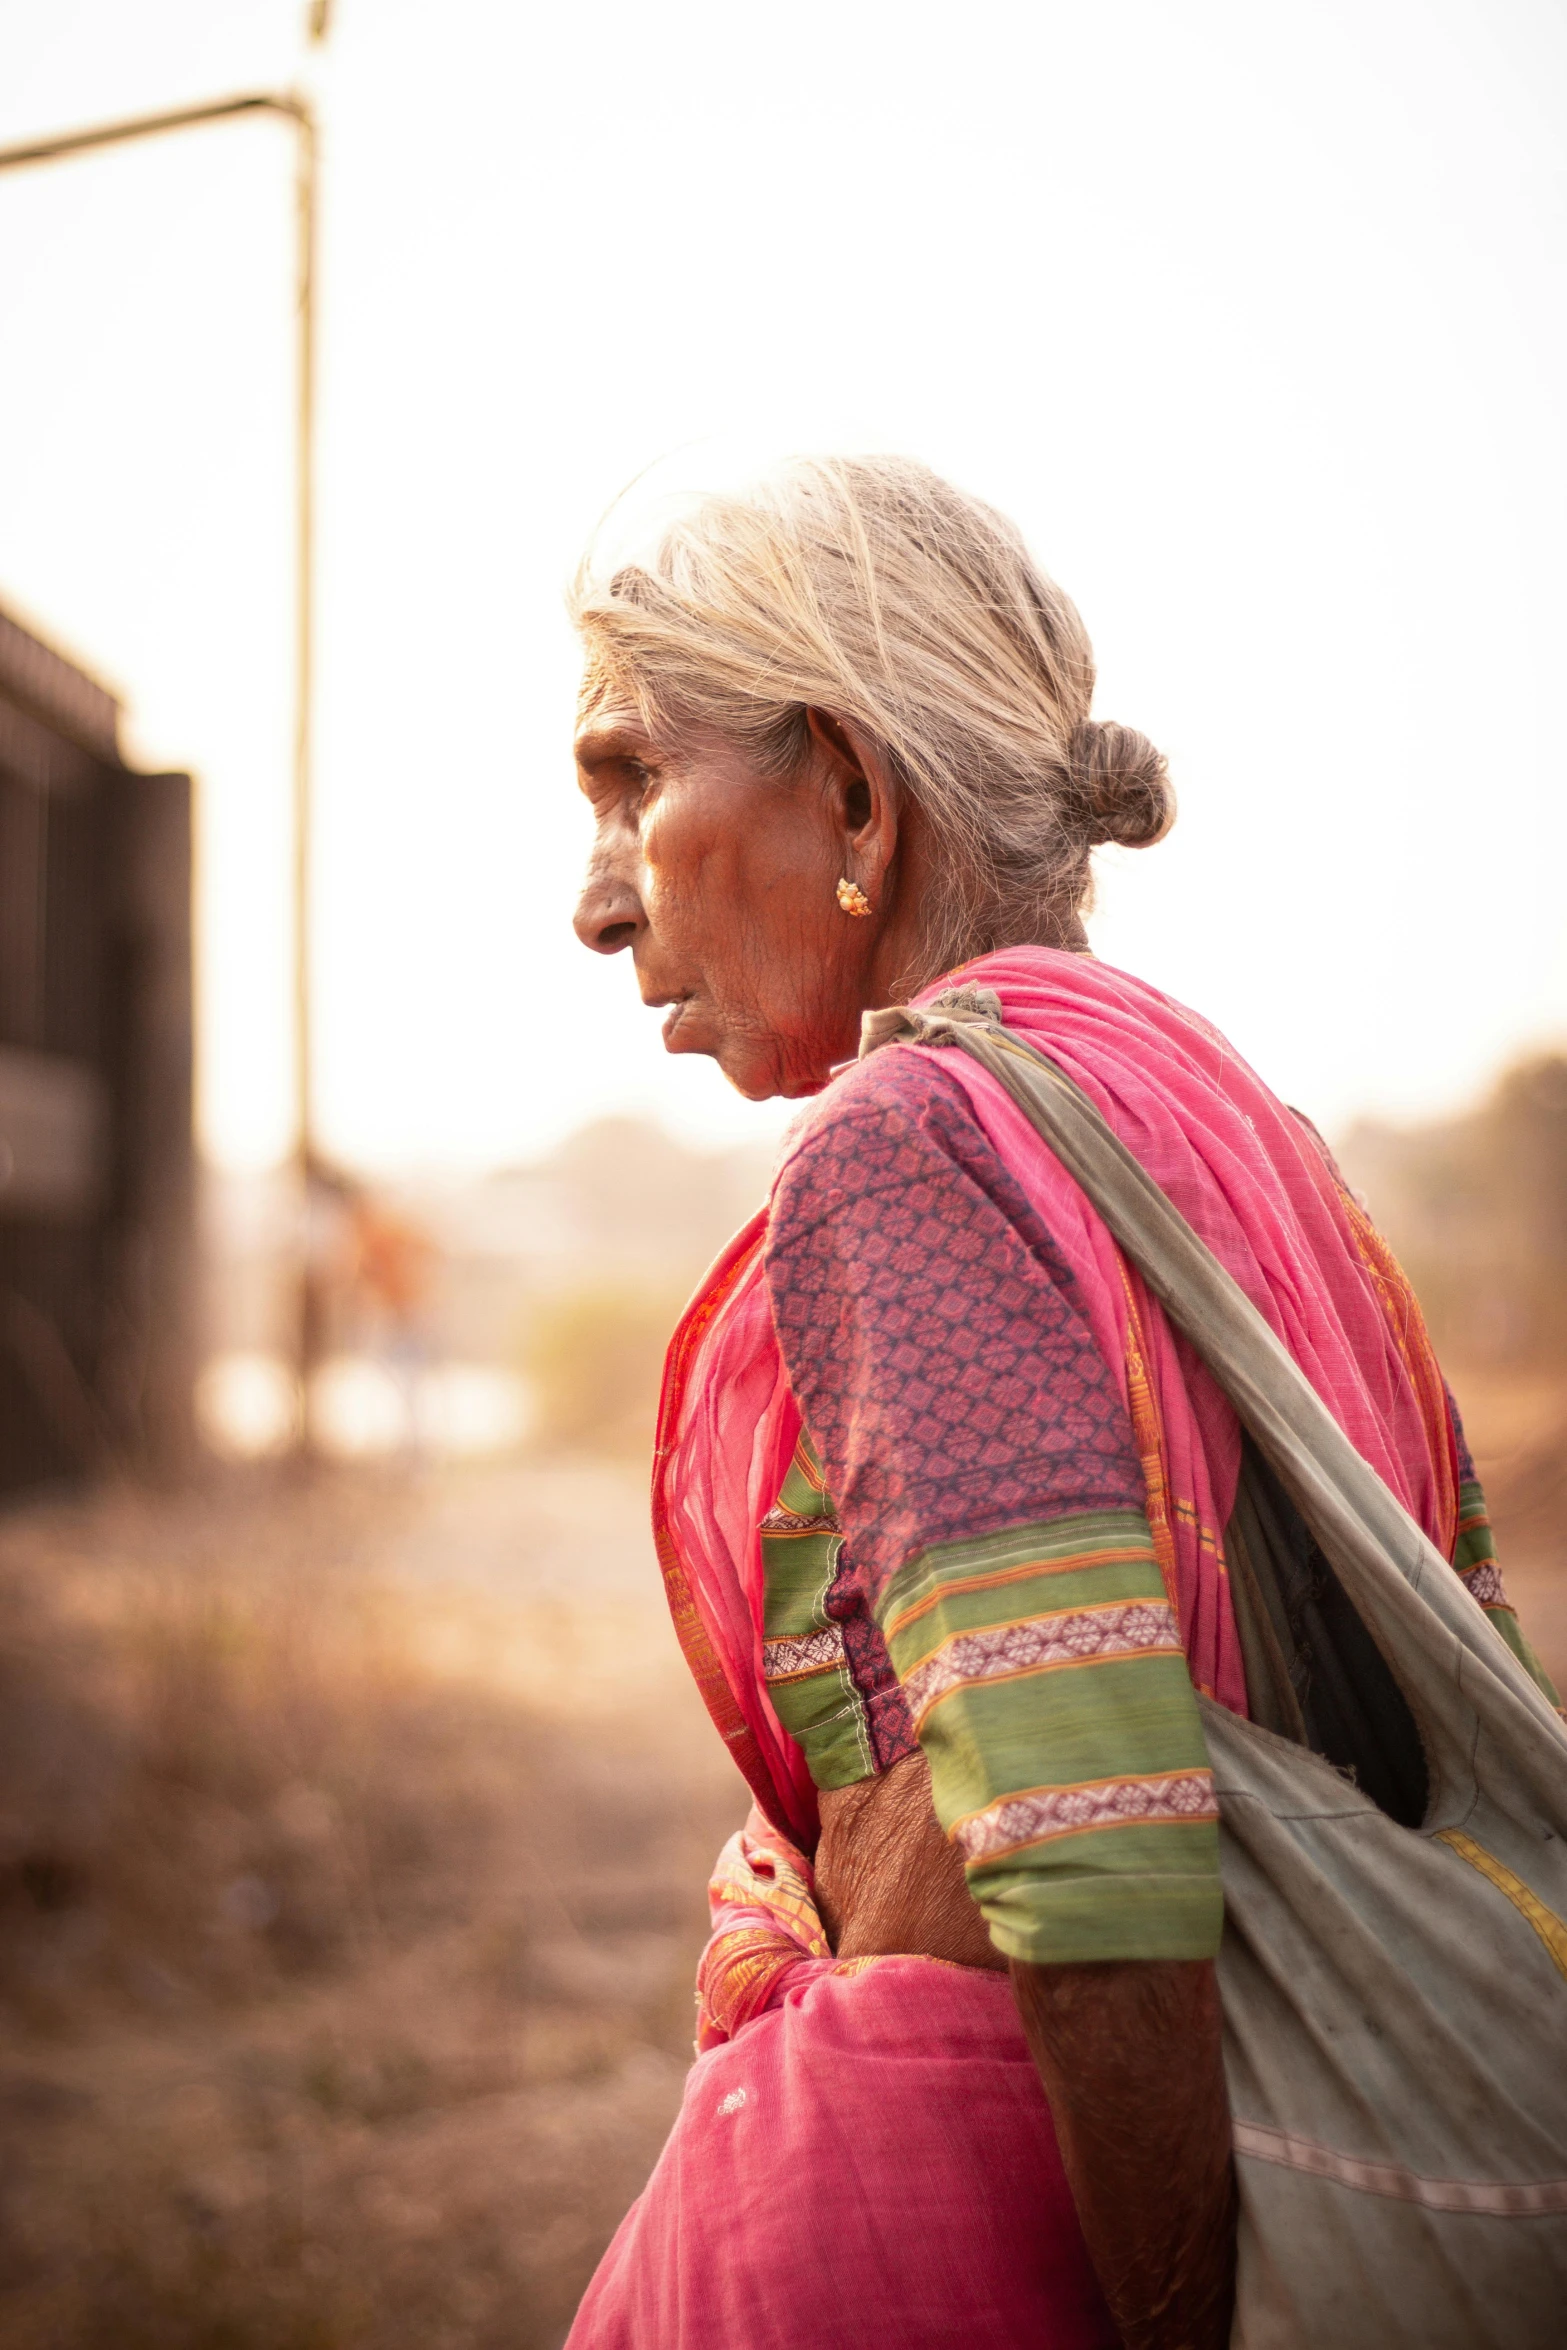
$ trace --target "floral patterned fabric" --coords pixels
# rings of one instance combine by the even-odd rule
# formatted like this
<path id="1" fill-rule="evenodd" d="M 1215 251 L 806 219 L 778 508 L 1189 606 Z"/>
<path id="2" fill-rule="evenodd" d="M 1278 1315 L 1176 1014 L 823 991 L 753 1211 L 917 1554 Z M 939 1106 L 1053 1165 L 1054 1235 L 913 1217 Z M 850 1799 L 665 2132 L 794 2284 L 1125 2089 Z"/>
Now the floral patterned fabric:
<path id="1" fill-rule="evenodd" d="M 1129 1418 L 1110 1367 L 1095 1346 L 1070 1272 L 1041 1221 L 978 1128 L 957 1083 L 926 1055 L 886 1052 L 857 1072 L 834 1115 L 819 1118 L 783 1170 L 774 1194 L 766 1261 L 775 1325 L 792 1386 L 840 1507 L 855 1526 L 854 1565 L 872 1602 L 904 1558 L 926 1544 L 1081 1510 L 1141 1508 L 1145 1491 Z"/>
<path id="2" fill-rule="evenodd" d="M 1000 1949 L 1028 1959 L 1209 1956 L 1222 1926 L 1215 1796 L 1176 1612 L 1167 1593 L 1146 1512 L 1146 1480 L 1127 1406 L 1050 1234 L 979 1129 L 959 1088 L 929 1056 L 885 1053 L 864 1068 L 785 1166 L 774 1195 L 765 1267 L 782 1356 L 806 1425 L 775 1509 L 761 1522 L 767 1690 L 821 1787 L 871 1775 L 921 1742 L 931 1763 L 933 1797 Z"/>

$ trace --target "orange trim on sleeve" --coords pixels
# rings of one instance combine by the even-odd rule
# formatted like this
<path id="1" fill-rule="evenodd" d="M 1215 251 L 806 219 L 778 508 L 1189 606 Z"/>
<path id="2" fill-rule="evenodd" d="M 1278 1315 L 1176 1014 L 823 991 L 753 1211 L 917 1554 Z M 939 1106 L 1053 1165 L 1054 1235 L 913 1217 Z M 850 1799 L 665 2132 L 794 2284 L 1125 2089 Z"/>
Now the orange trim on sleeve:
<path id="1" fill-rule="evenodd" d="M 1176 1559 L 1171 1513 L 1167 1459 L 1162 1419 L 1146 1359 L 1146 1342 L 1132 1277 L 1120 1250 L 1115 1251 L 1127 1307 L 1125 1358 L 1129 1408 L 1135 1442 L 1145 1483 L 1147 1513 L 1156 1556 L 1170 1605 L 1179 1618 L 1176 1578 Z"/>

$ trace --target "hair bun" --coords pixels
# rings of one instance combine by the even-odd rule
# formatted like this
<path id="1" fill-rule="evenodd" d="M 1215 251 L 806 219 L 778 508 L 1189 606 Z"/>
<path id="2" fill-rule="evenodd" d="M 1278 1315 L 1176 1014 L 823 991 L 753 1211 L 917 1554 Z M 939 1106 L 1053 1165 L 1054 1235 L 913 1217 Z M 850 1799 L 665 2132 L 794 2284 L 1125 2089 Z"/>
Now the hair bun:
<path id="1" fill-rule="evenodd" d="M 1169 831 L 1177 811 L 1165 757 L 1141 732 L 1115 723 L 1089 720 L 1075 726 L 1071 740 L 1071 766 L 1087 818 L 1089 846 L 1113 842 L 1130 848 L 1155 844 Z"/>

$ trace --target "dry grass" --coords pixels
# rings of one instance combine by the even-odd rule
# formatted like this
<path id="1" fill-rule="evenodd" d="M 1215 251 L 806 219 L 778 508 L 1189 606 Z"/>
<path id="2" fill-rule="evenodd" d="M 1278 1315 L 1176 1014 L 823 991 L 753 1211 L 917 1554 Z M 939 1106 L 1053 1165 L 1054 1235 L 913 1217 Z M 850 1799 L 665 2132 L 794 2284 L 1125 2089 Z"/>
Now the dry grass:
<path id="1" fill-rule="evenodd" d="M 306 1490 L 236 1484 L 163 1510 L 125 1499 L 13 1520 L 0 1545 L 0 2331 L 13 2350 L 331 2350 L 558 2343 L 594 2259 L 647 2170 L 679 2099 L 707 1861 L 739 1809 L 734 1783 L 678 1684 L 639 1555 L 620 1590 L 601 1581 L 580 1601 L 529 1592 L 527 1492 L 517 1494 L 519 1570 L 509 1591 L 424 1583 L 394 1569 L 432 1498 L 338 1479 Z M 464 1524 L 462 1495 L 436 1497 L 436 1527 Z M 625 1496 L 591 1479 L 614 1520 Z"/>
<path id="2" fill-rule="evenodd" d="M 305 1488 L 239 1479 L 171 1504 L 117 1496 L 0 1525 L 0 2338 L 13 2350 L 529 2350 L 560 2342 L 593 2261 L 648 2170 L 675 2108 L 689 2051 L 690 1988 L 707 1866 L 743 1799 L 675 1656 L 646 1543 L 640 1480 L 585 1466 L 453 1478 L 422 1489 L 339 1476 Z M 1567 1684 L 1567 1545 L 1561 1501 L 1567 1394 L 1494 1377 L 1458 1381 L 1518 1599 L 1535 1641 Z"/>

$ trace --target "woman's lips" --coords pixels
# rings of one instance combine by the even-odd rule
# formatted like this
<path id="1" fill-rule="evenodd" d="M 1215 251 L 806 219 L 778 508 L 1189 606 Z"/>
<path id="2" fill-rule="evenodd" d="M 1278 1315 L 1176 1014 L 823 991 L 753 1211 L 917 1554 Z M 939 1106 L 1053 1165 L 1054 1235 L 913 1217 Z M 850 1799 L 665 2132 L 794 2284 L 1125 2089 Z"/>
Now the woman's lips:
<path id="1" fill-rule="evenodd" d="M 663 1045 L 666 1050 L 673 1050 L 673 1042 L 680 1025 L 691 1005 L 691 999 L 687 997 L 676 1000 L 670 1009 L 662 1026 Z"/>

